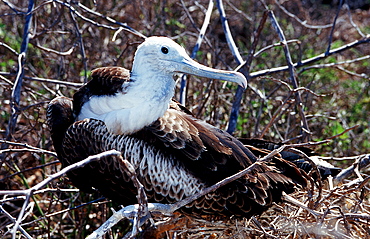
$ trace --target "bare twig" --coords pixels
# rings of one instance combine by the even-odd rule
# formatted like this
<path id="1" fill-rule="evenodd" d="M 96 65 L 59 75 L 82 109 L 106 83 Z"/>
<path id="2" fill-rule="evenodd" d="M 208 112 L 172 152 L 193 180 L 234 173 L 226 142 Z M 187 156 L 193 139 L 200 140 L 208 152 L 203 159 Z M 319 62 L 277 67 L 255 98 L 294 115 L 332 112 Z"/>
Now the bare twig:
<path id="1" fill-rule="evenodd" d="M 344 8 L 347 10 L 348 16 L 349 19 L 351 24 L 361 36 L 361 37 L 365 37 L 365 35 L 357 25 L 358 24 L 355 24 L 352 17 L 351 10 L 348 5 L 349 4 L 344 4 Z"/>
<path id="2" fill-rule="evenodd" d="M 255 33 L 253 40 L 252 46 L 245 62 L 239 65 L 239 66 L 236 70 L 242 69 L 241 70 L 241 72 L 246 76 L 248 81 L 250 80 L 250 71 L 251 63 L 254 58 L 254 53 L 256 49 L 257 45 L 259 39 L 267 18 L 267 11 L 265 11 L 263 17 L 262 17 L 257 30 Z M 230 115 L 230 118 L 228 123 L 227 132 L 231 134 L 235 131 L 237 125 L 237 121 L 239 113 L 240 106 L 242 98 L 242 96 L 245 90 L 240 87 L 238 87 L 235 95 Z"/>
<path id="3" fill-rule="evenodd" d="M 336 54 L 355 47 L 356 46 L 370 43 L 370 35 L 367 36 L 359 40 L 356 40 L 352 42 L 337 48 L 333 49 L 330 50 L 329 53 L 323 53 L 314 57 L 303 60 L 302 61 L 301 63 L 294 63 L 293 66 L 297 68 L 319 61 L 326 58 L 331 55 Z M 286 71 L 290 68 L 287 66 L 280 66 L 282 67 L 277 67 L 259 71 L 253 72 L 250 73 L 250 77 L 253 78 L 262 76 L 274 73 L 283 72 L 281 71 Z"/>
<path id="4" fill-rule="evenodd" d="M 233 175 L 228 177 L 217 183 L 200 191 L 200 192 L 186 198 L 180 201 L 175 203 L 175 206 L 176 210 L 203 196 L 209 193 L 214 191 L 223 186 L 244 176 L 248 173 L 252 171 L 262 163 L 265 162 L 269 161 L 275 156 L 285 149 L 286 148 L 291 146 L 284 145 L 274 150 L 269 153 L 269 154 L 262 158 L 257 159 L 257 161 L 248 167 L 237 173 Z"/>
<path id="5" fill-rule="evenodd" d="M 13 4 L 6 0 L 2 0 L 2 2 L 3 2 L 13 11 L 17 14 L 20 15 L 24 15 L 25 13 L 23 12 L 28 10 L 24 9 L 19 10 L 19 8 L 14 5 Z"/>
<path id="6" fill-rule="evenodd" d="M 116 156 L 118 157 L 121 153 L 115 150 L 111 150 L 93 156 L 89 156 L 89 157 L 76 163 L 64 168 L 60 171 L 50 176 L 41 182 L 29 189 L 23 190 L 0 190 L 0 195 L 25 195 L 26 197 L 21 210 L 15 223 L 12 230 L 13 238 L 15 238 L 16 232 L 19 228 L 19 226 L 23 218 L 25 211 L 34 192 L 44 187 L 49 183 L 54 180 L 60 177 L 71 170 L 82 167 L 87 164 L 94 161 L 98 160 L 103 157 L 112 156 Z"/>
<path id="7" fill-rule="evenodd" d="M 331 140 L 335 138 L 339 137 L 344 134 L 350 131 L 359 127 L 359 125 L 355 125 L 351 127 L 346 129 L 342 132 L 336 135 L 332 136 L 326 139 Z"/>
<path id="8" fill-rule="evenodd" d="M 75 4 L 85 11 L 100 17 L 106 20 L 111 23 L 118 25 L 126 31 L 130 32 L 131 33 L 144 39 L 147 37 L 138 31 L 128 26 L 127 24 L 119 22 L 98 12 L 92 10 L 85 6 L 79 2 L 75 2 Z M 83 15 L 79 14 L 78 14 L 79 17 Z M 61 3 L 60 1 L 57 2 Z"/>
<path id="9" fill-rule="evenodd" d="M 84 67 L 84 73 L 83 71 L 84 77 L 84 83 L 88 82 L 87 81 L 87 59 L 85 51 L 85 48 L 82 36 L 82 33 L 81 33 L 77 22 L 75 18 L 75 11 L 73 11 L 70 7 L 70 15 L 72 19 L 74 27 L 75 27 L 75 31 L 78 37 L 79 44 L 82 58 L 82 60 Z"/>
<path id="10" fill-rule="evenodd" d="M 269 11 L 269 16 L 271 20 L 273 26 L 278 34 L 281 41 L 282 42 L 285 55 L 289 71 L 290 78 L 293 88 L 294 89 L 298 88 L 298 84 L 297 82 L 295 68 L 292 61 L 287 42 L 283 32 L 278 23 L 272 11 Z M 299 114 L 301 118 L 302 126 L 302 140 L 305 141 L 309 140 L 309 135 L 311 134 L 303 109 L 303 105 L 301 95 L 299 91 L 298 91 L 294 93 L 296 102 L 296 105 L 298 109 Z"/>
<path id="11" fill-rule="evenodd" d="M 55 160 L 57 161 L 54 161 L 44 164 L 36 166 L 31 168 L 25 169 L 21 171 L 14 173 L 5 177 L 0 180 L 0 182 L 3 181 L 4 181 L 9 178 L 11 178 L 17 175 L 22 174 L 25 172 L 35 170 L 41 168 L 47 167 L 47 166 L 60 163 L 59 160 Z M 32 150 L 31 149 L 27 149 L 30 150 L 32 153 Z"/>
<path id="12" fill-rule="evenodd" d="M 18 56 L 18 70 L 12 92 L 11 107 L 12 108 L 11 117 L 7 128 L 6 139 L 9 140 L 14 132 L 19 113 L 19 108 L 22 84 L 24 73 L 24 63 L 25 63 L 28 46 L 30 35 L 31 23 L 33 14 L 32 13 L 34 6 L 34 0 L 29 0 L 28 9 L 27 14 L 25 18 L 25 23 L 24 27 L 23 38 L 21 46 L 20 53 Z"/>
<path id="13" fill-rule="evenodd" d="M 327 40 L 329 40 L 327 49 L 325 53 L 325 55 L 328 55 L 331 49 L 332 40 L 334 31 L 336 24 L 337 18 L 338 20 L 339 13 L 343 4 L 343 0 L 339 0 L 341 1 L 339 2 L 335 18 L 334 19 L 331 30 L 329 35 L 329 39 Z"/>
<path id="14" fill-rule="evenodd" d="M 118 30 L 119 28 L 120 27 L 115 27 L 103 24 L 93 21 L 93 20 L 86 17 L 80 13 L 72 6 L 69 3 L 58 0 L 52 0 L 55 2 L 64 6 L 68 8 L 77 16 L 83 20 L 92 24 L 99 27 L 103 27 L 112 30 Z"/>
<path id="15" fill-rule="evenodd" d="M 359 74 L 355 72 L 353 72 L 344 68 L 340 66 L 336 66 L 334 67 L 350 75 L 355 76 L 361 78 L 367 79 L 370 80 L 370 75 L 368 75 L 364 73 Z M 364 87 L 364 91 L 366 88 L 368 87 Z M 362 94 L 359 95 L 362 96 Z"/>
<path id="16" fill-rule="evenodd" d="M 16 219 L 5 210 L 1 204 L 0 207 L 0 213 L 1 213 L 5 214 L 14 224 L 16 221 Z M 26 238 L 30 239 L 34 238 L 28 234 L 26 230 L 23 229 L 22 226 L 19 226 L 19 230 Z"/>
<path id="17" fill-rule="evenodd" d="M 220 16 L 221 21 L 228 45 L 237 63 L 239 64 L 243 63 L 243 59 L 238 50 L 234 40 L 231 33 L 228 23 L 225 11 L 223 5 L 222 0 L 218 0 L 216 1 L 218 10 L 219 10 Z"/>
<path id="18" fill-rule="evenodd" d="M 139 209 L 140 205 L 138 204 L 134 204 L 136 205 L 130 205 L 123 208 L 118 211 L 113 213 L 113 214 L 109 219 L 90 235 L 86 239 L 100 238 L 112 227 L 120 221 L 125 218 L 133 218 L 138 216 L 139 214 Z M 172 204 L 149 203 L 147 208 L 149 212 L 153 212 L 160 213 L 163 215 L 172 215 L 172 214 L 176 209 L 173 204 Z M 145 222 L 141 221 L 141 225 L 140 226 Z"/>
<path id="19" fill-rule="evenodd" d="M 356 156 L 358 161 L 358 163 L 356 163 L 356 162 L 347 168 L 341 171 L 334 179 L 334 185 L 337 185 L 341 183 L 346 179 L 355 173 L 355 170 L 357 166 L 360 170 L 361 169 L 370 165 L 370 154 L 366 154 L 364 155 Z"/>
<path id="20" fill-rule="evenodd" d="M 317 69 L 321 68 L 334 67 L 340 65 L 353 63 L 358 61 L 362 61 L 365 60 L 370 59 L 370 55 L 364 55 L 366 56 L 359 57 L 355 59 L 342 61 L 338 62 L 332 63 L 319 64 L 306 67 L 304 67 L 298 72 L 301 73 L 304 71 L 311 69 Z M 370 77 L 370 76 L 366 76 L 366 74 L 361 74 L 360 77 L 365 77 L 363 78 Z"/>
<path id="21" fill-rule="evenodd" d="M 83 83 L 79 83 L 63 81 L 52 79 L 48 79 L 44 78 L 34 77 L 24 76 L 23 79 L 25 80 L 36 81 L 48 83 L 64 85 L 70 86 L 79 87 L 83 85 Z M 14 76 L 14 74 L 12 73 L 4 72 L 0 72 L 0 75 L 9 76 Z"/>
<path id="22" fill-rule="evenodd" d="M 230 0 L 226 0 L 228 5 L 236 12 L 239 14 L 240 14 L 246 19 L 251 22 L 254 20 L 246 14 L 241 10 L 240 10 L 234 5 L 233 4 Z"/>
<path id="23" fill-rule="evenodd" d="M 242 57 L 238 49 L 232 36 L 223 5 L 222 0 L 218 0 L 216 1 L 218 10 L 220 14 L 220 17 L 223 28 L 229 48 L 231 51 L 238 65 L 240 65 L 244 62 Z M 234 97 L 234 100 L 230 116 L 227 132 L 231 134 L 235 130 L 239 113 L 239 111 L 242 95 L 244 92 L 246 90 L 239 86 L 238 87 Z M 248 81 L 249 78 L 249 72 L 247 71 L 245 72 L 240 72 L 243 73 L 246 77 Z"/>
<path id="24" fill-rule="evenodd" d="M 323 216 L 324 214 L 320 212 L 310 208 L 305 204 L 288 195 L 284 193 L 283 194 L 284 201 L 285 201 L 297 206 L 306 210 L 310 213 L 317 218 L 319 217 L 317 216 Z"/>
<path id="25" fill-rule="evenodd" d="M 105 152 L 98 154 L 90 156 L 87 158 L 76 163 L 72 164 L 67 167 L 64 168 L 60 171 L 52 175 L 51 175 L 46 179 L 31 188 L 27 190 L 0 190 L 0 195 L 4 195 L 8 194 L 13 195 L 25 195 L 29 194 L 28 190 L 33 192 L 39 190 L 52 181 L 60 177 L 68 172 L 77 168 L 78 168 L 82 167 L 91 162 L 97 161 L 103 157 L 113 156 L 117 156 L 121 154 L 119 151 L 115 150 L 110 150 Z"/>
<path id="26" fill-rule="evenodd" d="M 52 156 L 57 157 L 56 153 L 54 152 L 49 151 L 41 149 L 3 149 L 5 150 L 0 150 L 1 155 L 2 154 L 4 153 L 19 152 L 26 152 L 43 153 L 48 154 Z"/>
<path id="27" fill-rule="evenodd" d="M 195 59 L 197 53 L 201 45 L 207 29 L 209 25 L 210 21 L 211 14 L 214 6 L 213 0 L 210 0 L 209 3 L 201 29 L 196 29 L 200 31 L 199 32 L 198 38 L 195 46 L 194 47 L 190 56 L 193 59 Z M 180 97 L 179 102 L 184 105 L 186 105 L 186 99 L 187 91 L 186 87 L 187 81 L 187 76 L 183 75 L 181 78 L 180 93 Z M 188 16 L 190 20 L 191 18 L 190 14 L 186 11 L 186 12 Z M 186 4 L 182 1 L 181 1 L 184 6 Z"/>
<path id="28" fill-rule="evenodd" d="M 253 55 L 255 56 L 253 57 L 256 57 L 260 55 L 262 53 L 267 50 L 278 46 L 282 46 L 283 45 L 282 42 L 277 42 L 279 43 L 275 43 L 271 45 L 269 45 L 261 49 Z M 296 44 L 300 45 L 300 41 L 296 39 L 291 39 L 293 40 L 287 40 L 286 42 L 287 44 L 294 43 L 298 43 Z"/>
<path id="29" fill-rule="evenodd" d="M 147 37 L 144 35 L 132 28 L 127 25 L 127 24 L 119 22 L 109 17 L 107 17 L 101 14 L 90 9 L 78 2 L 73 2 L 78 6 L 82 8 L 83 10 L 100 17 L 103 18 L 109 22 L 119 26 L 119 27 L 115 27 L 108 25 L 99 23 L 90 19 L 86 17 L 80 13 L 72 6 L 68 3 L 58 0 L 52 0 L 55 2 L 64 6 L 65 6 L 71 10 L 74 14 L 83 20 L 92 24 L 99 27 L 103 27 L 112 30 L 118 30 L 119 28 L 120 27 L 124 29 L 124 30 L 129 32 L 144 39 Z"/>
<path id="30" fill-rule="evenodd" d="M 75 46 L 72 46 L 69 50 L 64 52 L 58 51 L 48 48 L 38 45 L 35 46 L 45 51 L 53 53 L 59 55 L 63 56 L 70 55 L 73 51 Z"/>
<path id="31" fill-rule="evenodd" d="M 289 102 L 292 91 L 289 91 L 289 93 L 284 101 L 276 110 L 274 114 L 270 117 L 270 121 L 265 126 L 261 132 L 260 134 L 259 132 L 258 138 L 262 139 L 266 133 L 267 133 L 271 126 L 272 125 L 273 125 L 277 118 L 282 114 L 288 109 L 288 107 L 284 108 Z"/>
<path id="32" fill-rule="evenodd" d="M 1 42 L 0 41 L 0 46 L 2 46 L 9 50 L 11 52 L 15 55 L 18 56 L 19 55 L 18 52 L 5 43 Z"/>
<path id="33" fill-rule="evenodd" d="M 276 5 L 286 14 L 290 17 L 295 19 L 296 21 L 302 25 L 307 28 L 316 29 L 320 29 L 329 28 L 333 25 L 332 24 L 322 25 L 321 26 L 315 25 L 311 25 L 306 23 L 306 19 L 304 22 L 295 15 L 291 13 L 284 7 L 278 2 L 280 1 L 275 0 Z"/>

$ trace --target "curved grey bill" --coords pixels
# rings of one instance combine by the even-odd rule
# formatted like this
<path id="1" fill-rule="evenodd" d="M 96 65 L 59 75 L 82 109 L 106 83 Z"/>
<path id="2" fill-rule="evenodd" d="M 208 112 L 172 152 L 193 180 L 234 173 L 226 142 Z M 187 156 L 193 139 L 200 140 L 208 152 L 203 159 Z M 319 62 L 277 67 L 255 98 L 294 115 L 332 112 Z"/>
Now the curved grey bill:
<path id="1" fill-rule="evenodd" d="M 242 87 L 245 88 L 247 87 L 247 81 L 243 74 L 239 72 L 222 70 L 214 69 L 200 64 L 196 62 L 191 59 L 187 59 L 185 58 L 180 64 L 180 66 L 177 71 L 178 72 L 184 73 L 207 78 L 227 81 L 236 83 Z"/>

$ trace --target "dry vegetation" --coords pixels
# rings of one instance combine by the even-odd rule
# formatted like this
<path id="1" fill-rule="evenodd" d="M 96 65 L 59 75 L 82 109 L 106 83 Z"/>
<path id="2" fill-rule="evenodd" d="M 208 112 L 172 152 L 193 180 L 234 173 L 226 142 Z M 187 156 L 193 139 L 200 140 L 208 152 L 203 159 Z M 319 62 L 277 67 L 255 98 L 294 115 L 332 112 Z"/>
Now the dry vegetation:
<path id="1" fill-rule="evenodd" d="M 370 90 L 370 10 L 342 8 L 337 15 L 337 7 L 322 4 L 318 1 L 293 0 L 289 1 L 239 1 L 225 0 L 223 4 L 233 39 L 243 59 L 251 62 L 241 70 L 249 75 L 249 88 L 243 93 L 236 129 L 233 135 L 294 143 L 329 140 L 315 148 L 321 156 L 334 157 L 330 162 L 345 169 L 360 159 L 348 156 L 369 154 Z M 143 39 L 132 31 L 116 31 L 125 24 L 146 36 L 159 35 L 169 36 L 181 44 L 191 53 L 197 41 L 208 7 L 209 1 L 138 1 L 64 1 L 60 0 L 36 1 L 32 12 L 28 10 L 29 1 L 3 0 L 0 4 L 0 115 L 1 146 L 0 190 L 23 190 L 34 186 L 60 169 L 45 122 L 45 110 L 48 102 L 58 95 L 72 96 L 78 87 L 87 80 L 90 70 L 97 67 L 115 65 L 130 68 L 136 47 Z M 223 222 L 184 218 L 181 225 L 167 233 L 166 237 L 175 236 L 179 238 L 232 238 L 261 237 L 284 238 L 370 238 L 369 179 L 365 169 L 355 168 L 356 176 L 347 178 L 338 187 L 316 186 L 307 191 L 298 191 L 293 197 L 299 202 L 289 202 L 277 205 L 262 215 L 251 219 Z M 24 216 L 18 220 L 22 228 L 34 238 L 81 238 L 87 236 L 111 215 L 111 204 L 98 196 L 78 192 L 65 177 L 59 177 L 34 193 L 27 204 L 23 204 L 25 196 L 1 192 L 0 205 L 0 236 L 11 238 L 11 230 L 24 205 Z M 187 82 L 186 105 L 197 116 L 221 128 L 227 129 L 236 90 L 235 85 L 191 77 Z M 204 41 L 194 58 L 199 62 L 219 69 L 235 69 L 239 64 L 228 45 L 218 9 L 215 3 Z M 287 40 L 292 61 L 300 63 L 291 75 L 288 70 L 281 71 L 278 67 L 287 65 L 286 55 L 273 23 L 280 26 Z M 110 231 L 111 238 L 122 237 L 127 226 L 123 222 Z M 329 46 L 334 52 L 314 61 L 315 57 L 326 52 Z M 29 43 L 25 42 L 24 30 L 29 28 Z M 272 10 L 276 20 L 266 14 L 266 9 Z M 18 230 L 16 236 L 24 239 L 26 234 Z M 297 91 L 303 104 L 297 104 Z M 294 76 L 298 85 L 294 86 L 291 80 Z M 23 74 L 18 74 L 20 64 L 23 68 Z M 303 126 L 309 130 L 309 134 L 304 133 Z M 252 48 L 255 56 L 249 56 Z M 25 21 L 31 16 L 28 26 Z M 265 23 L 260 22 L 267 15 Z M 303 117 L 308 122 L 304 126 Z M 368 155 L 362 158 L 369 160 Z"/>

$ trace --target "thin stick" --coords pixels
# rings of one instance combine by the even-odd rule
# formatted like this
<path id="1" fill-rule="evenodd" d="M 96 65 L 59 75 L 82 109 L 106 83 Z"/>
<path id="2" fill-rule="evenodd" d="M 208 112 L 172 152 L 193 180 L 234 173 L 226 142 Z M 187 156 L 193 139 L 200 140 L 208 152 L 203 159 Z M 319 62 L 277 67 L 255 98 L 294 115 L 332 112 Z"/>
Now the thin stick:
<path id="1" fill-rule="evenodd" d="M 28 47 L 32 18 L 33 14 L 32 13 L 34 6 L 34 0 L 29 0 L 28 8 L 27 13 L 25 16 L 25 22 L 23 34 L 23 39 L 21 44 L 20 53 L 18 56 L 18 67 L 17 74 L 14 85 L 12 90 L 10 106 L 11 106 L 11 116 L 9 120 L 8 126 L 6 130 L 6 138 L 7 140 L 11 139 L 13 133 L 14 133 L 17 122 L 18 117 L 20 113 L 19 107 L 20 103 L 21 92 L 24 73 L 24 66 L 26 58 Z M 1 148 L 4 149 L 8 146 L 3 144 Z"/>
<path id="2" fill-rule="evenodd" d="M 65 56 L 70 55 L 73 51 L 75 47 L 76 44 L 73 45 L 69 50 L 64 52 L 58 51 L 48 48 L 41 46 L 37 44 L 38 45 L 34 45 L 37 47 L 45 51 L 53 53 L 61 56 Z"/>
<path id="3" fill-rule="evenodd" d="M 246 60 L 243 64 L 239 65 L 238 69 L 242 69 L 242 73 L 246 76 L 248 81 L 250 80 L 250 71 L 251 63 L 254 58 L 255 54 L 254 54 L 262 31 L 267 19 L 267 11 L 265 11 L 253 38 L 253 42 Z M 227 132 L 231 134 L 235 131 L 237 125 L 237 121 L 242 98 L 242 96 L 245 90 L 240 87 L 239 86 L 235 95 L 233 103 L 229 121 L 228 124 Z"/>
<path id="4" fill-rule="evenodd" d="M 224 179 L 221 181 L 211 186 L 206 188 L 195 194 L 175 203 L 174 204 L 174 208 L 175 206 L 176 210 L 205 195 L 216 190 L 221 187 L 246 175 L 248 173 L 252 171 L 262 163 L 271 160 L 274 156 L 278 154 L 282 151 L 288 146 L 284 145 L 276 149 L 275 149 L 269 153 L 269 154 L 262 158 L 257 159 L 257 161 L 248 167 L 237 173 Z"/>
<path id="5" fill-rule="evenodd" d="M 367 154 L 358 156 L 357 157 L 356 161 L 358 161 L 357 165 L 356 162 L 350 166 L 344 170 L 343 170 L 335 177 L 333 181 L 335 186 L 341 183 L 347 178 L 354 174 L 357 167 L 360 169 L 361 169 L 369 165 L 370 165 L 370 154 Z"/>
<path id="6" fill-rule="evenodd" d="M 349 60 L 342 61 L 338 62 L 332 63 L 319 64 L 306 67 L 302 68 L 299 72 L 299 74 L 307 70 L 312 69 L 317 69 L 321 68 L 334 67 L 340 65 L 353 63 L 358 61 L 362 61 L 365 60 L 370 59 L 370 55 L 366 55 L 361 57 Z M 363 77 L 366 77 L 366 74 L 362 73 Z"/>
<path id="7" fill-rule="evenodd" d="M 362 44 L 366 44 L 370 42 L 370 35 L 367 36 L 359 40 L 356 40 L 352 42 L 337 48 L 333 49 L 332 49 L 327 53 L 323 53 L 314 57 L 306 59 L 299 63 L 294 63 L 293 66 L 297 68 L 319 61 L 326 58 L 331 55 L 336 54 L 337 54 L 346 50 L 354 48 L 354 47 Z M 250 73 L 250 77 L 253 78 L 275 73 L 286 71 L 290 68 L 287 66 L 280 66 L 282 67 L 277 67 L 259 71 L 254 72 Z"/>
<path id="8" fill-rule="evenodd" d="M 239 52 L 236 45 L 231 33 L 230 27 L 229 27 L 225 11 L 223 5 L 222 0 L 218 0 L 216 1 L 218 10 L 219 10 L 220 16 L 221 21 L 228 45 L 238 65 L 242 65 L 243 61 L 244 62 L 242 57 Z M 236 128 L 242 96 L 245 90 L 241 87 L 239 85 L 235 94 L 232 109 L 230 115 L 230 117 L 227 130 L 228 133 L 232 134 Z M 246 76 L 248 81 L 249 72 L 247 68 L 245 71 L 241 72 L 242 73 Z"/>
<path id="9" fill-rule="evenodd" d="M 26 197 L 21 210 L 19 214 L 15 224 L 12 229 L 13 238 L 15 238 L 17 229 L 19 231 L 19 226 L 23 218 L 23 216 L 31 198 L 35 191 L 39 190 L 44 187 L 52 181 L 60 177 L 65 174 L 71 170 L 82 167 L 87 164 L 91 162 L 99 160 L 103 157 L 114 156 L 118 156 L 122 154 L 115 150 L 110 150 L 96 155 L 90 156 L 87 158 L 62 169 L 62 170 L 56 173 L 51 175 L 47 178 L 41 182 L 29 189 L 23 190 L 0 190 L 0 195 L 25 195 Z"/>
<path id="10" fill-rule="evenodd" d="M 340 10 L 343 4 L 343 0 L 339 0 L 341 1 L 339 2 L 335 18 L 334 19 L 331 30 L 329 36 L 329 40 L 327 49 L 325 53 L 326 55 L 329 54 L 331 47 L 334 31 L 336 24 L 337 19 L 339 15 Z"/>
<path id="11" fill-rule="evenodd" d="M 229 48 L 238 64 L 241 64 L 243 61 L 243 59 L 238 50 L 234 40 L 231 33 L 230 27 L 229 27 L 225 11 L 223 5 L 222 0 L 216 0 L 218 11 L 219 9 L 220 17 L 221 21 L 225 35 Z"/>
<path id="12" fill-rule="evenodd" d="M 352 17 L 351 10 L 348 5 L 349 4 L 345 4 L 344 7 L 346 8 L 348 15 L 348 17 L 352 26 L 354 27 L 361 36 L 361 37 L 365 37 L 365 35 L 353 20 Z"/>
<path id="13" fill-rule="evenodd" d="M 16 222 L 16 219 L 3 208 L 1 204 L 0 206 L 0 212 L 4 214 L 14 223 Z M 30 239 L 34 238 L 32 237 L 27 233 L 28 232 L 21 227 L 23 226 L 19 226 L 19 230 L 26 238 Z M 2 236 L 5 236 L 5 232 L 4 235 Z"/>
<path id="14" fill-rule="evenodd" d="M 296 21 L 302 25 L 307 28 L 316 29 L 322 29 L 329 28 L 333 25 L 332 24 L 322 25 L 311 25 L 306 23 L 306 19 L 305 21 L 303 21 L 298 17 L 292 13 L 290 12 L 284 7 L 278 2 L 280 1 L 275 0 L 275 2 L 280 9 L 286 14 L 290 17 L 295 19 Z"/>
<path id="15" fill-rule="evenodd" d="M 64 85 L 70 86 L 79 87 L 83 85 L 82 83 L 78 83 L 72 82 L 63 81 L 52 79 L 43 78 L 35 77 L 24 76 L 23 79 L 25 80 L 36 81 L 48 83 Z M 15 74 L 7 72 L 0 72 L 0 75 L 5 76 L 14 76 Z"/>
<path id="16" fill-rule="evenodd" d="M 297 89 L 298 87 L 296 76 L 295 68 L 292 61 L 287 42 L 283 32 L 278 23 L 272 11 L 269 11 L 268 14 L 271 20 L 272 24 L 274 28 L 278 34 L 281 41 L 283 45 L 283 49 L 285 54 L 286 60 L 288 66 L 290 78 L 291 84 L 292 82 L 293 89 Z M 306 117 L 303 110 L 303 104 L 300 92 L 296 91 L 294 94 L 295 96 L 296 104 L 301 119 L 302 125 L 302 139 L 304 142 L 309 140 L 309 136 L 311 133 L 309 129 L 309 128 Z"/>
<path id="17" fill-rule="evenodd" d="M 210 0 L 209 3 L 201 29 L 199 31 L 198 38 L 190 56 L 193 59 L 195 59 L 197 53 L 205 36 L 205 34 L 210 22 L 210 19 L 214 5 L 213 0 Z M 186 103 L 187 87 L 186 89 L 187 80 L 187 76 L 184 74 L 181 78 L 180 93 L 180 97 L 179 102 L 183 105 L 187 104 Z M 191 17 L 186 8 L 184 7 L 185 11 L 190 19 L 191 19 Z M 181 0 L 182 4 L 185 6 L 185 3 Z"/>
<path id="18" fill-rule="evenodd" d="M 256 57 L 262 53 L 267 50 L 278 46 L 282 46 L 282 42 L 279 42 L 272 44 L 265 47 L 264 47 L 254 54 L 254 57 Z M 286 43 L 288 44 L 293 43 L 297 43 L 299 46 L 301 42 L 300 41 L 296 39 L 291 39 L 293 40 L 287 40 Z"/>
<path id="19" fill-rule="evenodd" d="M 18 56 L 19 55 L 18 52 L 5 43 L 1 42 L 0 41 L 0 46 L 3 46 L 4 47 L 10 51 L 15 55 Z"/>
<path id="20" fill-rule="evenodd" d="M 144 39 L 147 38 L 147 37 L 138 31 L 130 27 L 125 23 L 122 23 L 117 21 L 98 12 L 96 12 L 90 9 L 79 2 L 75 2 L 76 5 L 80 7 L 84 10 L 92 14 L 100 17 L 106 20 L 111 23 L 118 25 L 126 31 L 130 32 L 131 33 Z M 84 16 L 79 14 L 78 16 Z"/>
<path id="21" fill-rule="evenodd" d="M 75 17 L 75 12 L 70 9 L 70 15 L 72 19 L 75 30 L 79 40 L 78 40 L 79 42 L 82 59 L 83 64 L 84 68 L 84 83 L 88 82 L 87 81 L 87 58 L 86 56 L 84 44 L 81 32 L 80 31 L 78 24 Z"/>

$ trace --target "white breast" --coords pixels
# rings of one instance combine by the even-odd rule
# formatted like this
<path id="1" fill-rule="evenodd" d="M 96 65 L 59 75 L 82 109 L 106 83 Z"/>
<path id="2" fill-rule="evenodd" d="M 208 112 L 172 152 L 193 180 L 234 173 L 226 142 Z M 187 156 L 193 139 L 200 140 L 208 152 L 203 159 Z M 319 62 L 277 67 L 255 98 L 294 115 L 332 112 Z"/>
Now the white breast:
<path id="1" fill-rule="evenodd" d="M 86 118 L 91 118 L 104 121 L 109 131 L 116 134 L 130 134 L 137 131 L 150 124 L 162 116 L 169 107 L 169 103 L 174 93 L 174 85 L 175 83 L 171 76 L 169 79 L 163 75 L 156 78 L 151 76 L 152 83 L 145 82 L 140 79 L 134 80 L 134 81 L 127 92 L 120 92 L 115 95 L 93 96 L 82 106 L 80 113 L 77 118 L 77 120 L 82 120 Z"/>

